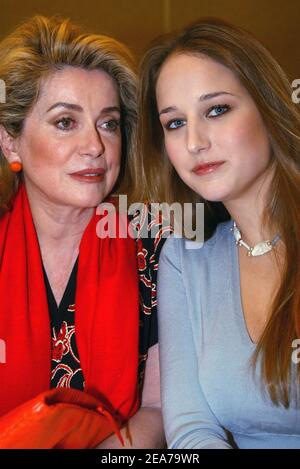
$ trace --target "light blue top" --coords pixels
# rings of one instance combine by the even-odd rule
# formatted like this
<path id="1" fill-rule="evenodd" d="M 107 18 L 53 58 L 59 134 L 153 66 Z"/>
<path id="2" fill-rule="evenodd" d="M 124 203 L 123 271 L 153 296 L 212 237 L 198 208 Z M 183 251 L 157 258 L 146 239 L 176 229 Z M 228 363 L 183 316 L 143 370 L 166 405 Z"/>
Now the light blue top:
<path id="1" fill-rule="evenodd" d="M 237 247 L 230 229 L 232 222 L 219 224 L 213 237 L 200 249 L 189 249 L 190 243 L 182 239 L 170 238 L 164 245 L 159 263 L 158 281 L 159 333 L 163 414 L 167 441 L 170 448 L 231 448 L 228 431 L 232 436 L 238 448 L 300 448 L 300 409 L 296 409 L 295 405 L 288 409 L 273 405 L 260 383 L 260 362 L 254 374 L 248 363 L 256 347 L 249 336 L 242 311 Z"/>

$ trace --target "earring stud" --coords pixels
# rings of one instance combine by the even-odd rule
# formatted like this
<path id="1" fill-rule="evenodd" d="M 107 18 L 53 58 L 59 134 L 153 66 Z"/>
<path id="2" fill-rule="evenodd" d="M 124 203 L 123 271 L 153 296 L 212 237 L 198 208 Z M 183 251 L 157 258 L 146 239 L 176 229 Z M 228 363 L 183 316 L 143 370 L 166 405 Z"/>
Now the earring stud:
<path id="1" fill-rule="evenodd" d="M 21 171 L 22 169 L 22 163 L 18 162 L 13 162 L 11 163 L 10 164 L 10 168 L 13 172 L 17 173 Z"/>

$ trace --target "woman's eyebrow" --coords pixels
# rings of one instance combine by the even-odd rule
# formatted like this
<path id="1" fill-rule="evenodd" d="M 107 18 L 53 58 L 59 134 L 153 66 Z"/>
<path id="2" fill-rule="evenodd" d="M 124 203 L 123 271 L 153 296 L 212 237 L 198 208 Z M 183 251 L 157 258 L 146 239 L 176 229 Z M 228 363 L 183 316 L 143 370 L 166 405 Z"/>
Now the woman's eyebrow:
<path id="1" fill-rule="evenodd" d="M 217 97 L 221 95 L 229 95 L 234 96 L 233 94 L 225 91 L 217 91 L 219 92 L 214 92 L 201 95 L 199 99 L 199 101 L 203 101 Z"/>
<path id="2" fill-rule="evenodd" d="M 162 109 L 159 113 L 159 117 L 162 113 L 163 114 L 175 111 L 177 110 L 177 108 L 173 106 L 169 107 Z"/>
<path id="3" fill-rule="evenodd" d="M 58 107 L 63 107 L 64 109 L 68 109 L 74 111 L 83 112 L 83 108 L 77 104 L 58 102 L 49 107 L 46 112 L 49 112 Z M 105 114 L 108 112 L 117 112 L 121 115 L 121 109 L 117 106 L 108 106 L 102 109 L 101 108 L 100 114 Z"/>
<path id="4" fill-rule="evenodd" d="M 45 112 L 49 112 L 54 109 L 58 107 L 62 107 L 69 110 L 74 110 L 79 112 L 83 112 L 83 108 L 79 105 L 70 103 L 62 102 L 58 102 L 54 104 Z M 120 108 L 117 106 L 109 106 L 102 109 L 101 110 L 101 114 L 109 112 L 116 112 L 121 113 Z"/>
<path id="5" fill-rule="evenodd" d="M 83 112 L 83 108 L 79 105 L 65 102 L 58 102 L 54 104 L 45 112 L 48 112 L 54 109 L 54 108 L 61 107 L 71 110 L 74 110 L 79 112 Z"/>
<path id="6" fill-rule="evenodd" d="M 110 107 L 106 107 L 101 110 L 101 114 L 112 112 L 119 112 L 117 113 L 121 114 L 121 109 L 117 106 L 108 106 Z"/>

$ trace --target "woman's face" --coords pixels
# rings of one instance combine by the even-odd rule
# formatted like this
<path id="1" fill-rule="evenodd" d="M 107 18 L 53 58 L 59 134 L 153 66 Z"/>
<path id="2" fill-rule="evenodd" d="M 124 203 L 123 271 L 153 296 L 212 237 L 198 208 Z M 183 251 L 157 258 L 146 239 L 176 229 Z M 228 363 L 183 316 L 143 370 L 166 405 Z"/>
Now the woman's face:
<path id="1" fill-rule="evenodd" d="M 268 135 L 260 114 L 251 96 L 229 69 L 207 57 L 181 54 L 171 56 L 162 67 L 157 83 L 156 91 L 158 112 L 164 133 L 166 151 L 172 164 L 183 181 L 192 189 L 206 200 L 227 202 L 232 201 L 251 193 L 256 194 L 270 166 L 271 153 Z"/>
<path id="2" fill-rule="evenodd" d="M 39 98 L 26 118 L 23 130 L 17 142 L 18 154 L 23 164 L 23 173 L 28 192 L 35 197 L 41 197 L 58 205 L 82 208 L 97 206 L 111 191 L 119 174 L 121 149 L 120 114 L 120 106 L 118 92 L 116 85 L 110 76 L 102 70 L 89 71 L 72 67 L 67 67 L 62 70 L 55 72 L 43 81 Z"/>

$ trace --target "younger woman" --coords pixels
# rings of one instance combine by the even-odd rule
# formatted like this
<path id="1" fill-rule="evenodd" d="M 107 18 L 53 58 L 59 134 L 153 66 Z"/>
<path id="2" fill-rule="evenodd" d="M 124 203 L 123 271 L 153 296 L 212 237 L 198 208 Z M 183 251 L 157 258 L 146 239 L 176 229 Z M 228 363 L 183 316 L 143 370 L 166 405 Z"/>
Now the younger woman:
<path id="1" fill-rule="evenodd" d="M 290 84 L 280 67 L 262 45 L 246 32 L 219 20 L 201 20 L 176 35 L 161 39 L 150 48 L 143 61 L 141 72 L 141 137 L 144 166 L 153 196 L 171 202 L 205 201 L 206 240 L 202 249 L 191 249 L 184 239 L 171 239 L 166 242 L 160 260 L 158 293 L 163 413 L 168 445 L 173 448 L 300 448 L 299 377 L 300 373 L 295 339 L 300 337 L 300 123 L 298 108 L 292 102 Z"/>

